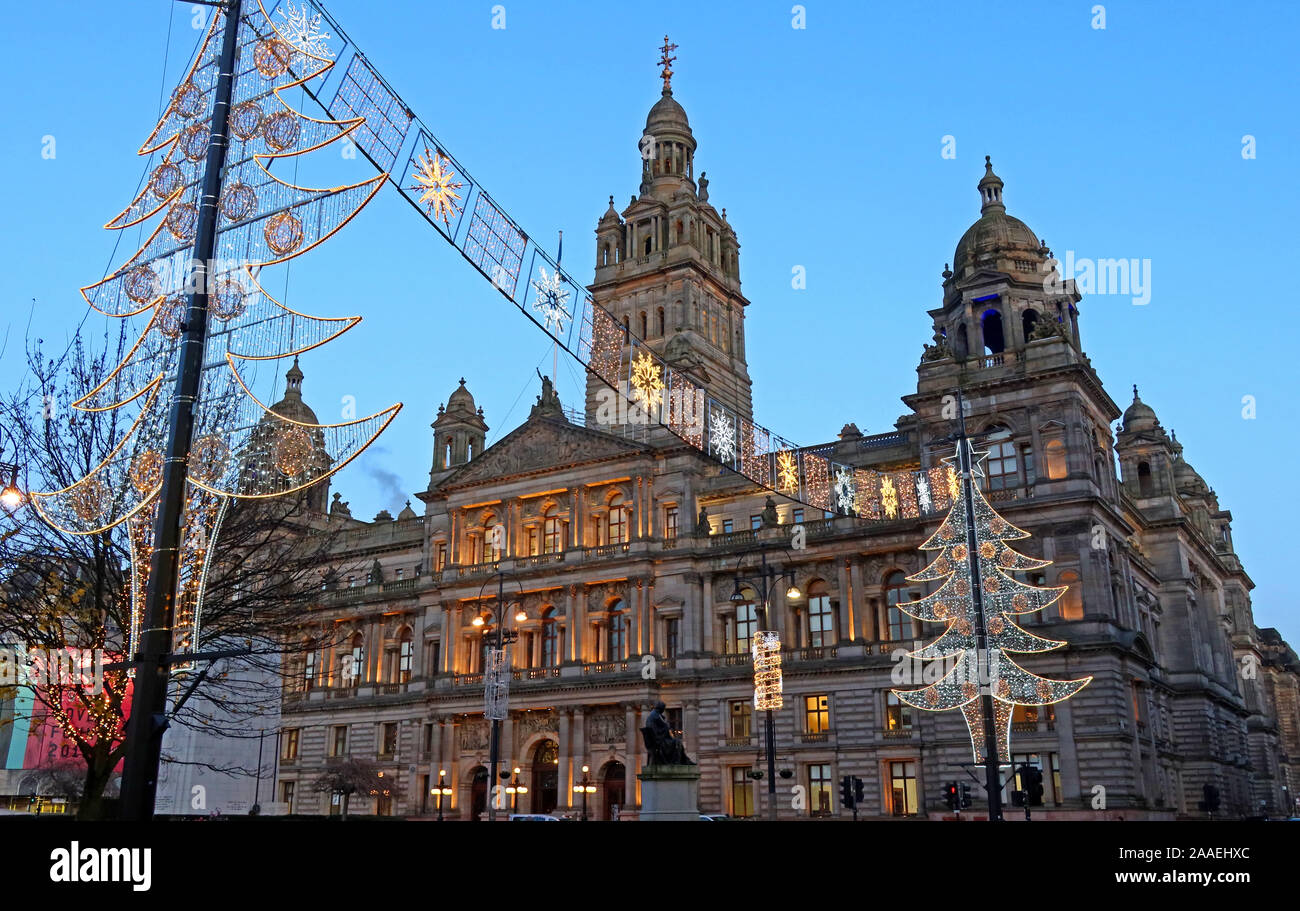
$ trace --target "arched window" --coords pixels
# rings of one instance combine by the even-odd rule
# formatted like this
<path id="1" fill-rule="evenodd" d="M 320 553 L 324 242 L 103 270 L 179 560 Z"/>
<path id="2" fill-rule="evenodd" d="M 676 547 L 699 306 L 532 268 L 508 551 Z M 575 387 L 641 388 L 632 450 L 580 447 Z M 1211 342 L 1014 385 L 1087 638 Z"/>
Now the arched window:
<path id="1" fill-rule="evenodd" d="M 817 579 L 808 584 L 808 646 L 816 648 L 831 646 L 835 643 L 835 632 L 834 615 L 831 605 L 828 586 L 823 580 Z"/>
<path id="2" fill-rule="evenodd" d="M 303 666 L 302 690 L 309 691 L 315 686 L 316 670 L 316 651 L 311 645 L 310 640 L 304 640 L 304 646 L 305 650 Z"/>
<path id="3" fill-rule="evenodd" d="M 1146 462 L 1140 462 L 1137 467 L 1139 490 L 1140 496 L 1145 498 L 1154 496 L 1154 487 L 1150 463 Z"/>
<path id="4" fill-rule="evenodd" d="M 1016 446 L 1012 438 L 1011 430 L 1004 425 L 995 425 L 987 431 L 986 445 L 989 455 L 986 461 L 986 477 L 983 484 L 986 490 L 999 490 L 1017 487 L 1019 483 Z"/>
<path id="5" fill-rule="evenodd" d="M 914 630 L 912 618 L 902 611 L 897 605 L 904 602 L 914 600 L 904 573 L 900 571 L 893 571 L 885 580 L 885 599 L 887 607 L 887 625 L 889 641 L 905 641 L 913 638 Z"/>
<path id="6" fill-rule="evenodd" d="M 628 539 L 629 509 L 624 505 L 624 499 L 621 493 L 616 493 L 609 499 L 609 520 L 608 524 L 610 544 L 617 544 L 626 543 Z"/>
<path id="7" fill-rule="evenodd" d="M 626 633 L 626 614 L 622 611 L 623 603 L 621 599 L 609 604 L 610 617 L 607 635 L 607 641 L 606 660 L 614 661 L 621 660 L 624 656 Z"/>
<path id="8" fill-rule="evenodd" d="M 648 235 L 645 240 L 644 247 L 644 254 L 649 255 L 652 251 L 652 245 L 653 239 Z"/>
<path id="9" fill-rule="evenodd" d="M 648 323 L 646 311 L 640 311 L 639 315 L 640 329 L 640 336 L 643 340 L 648 337 Z"/>
<path id="10" fill-rule="evenodd" d="M 1002 353 L 1005 347 L 1003 328 L 1001 314 L 996 308 L 988 308 L 981 316 L 981 328 L 986 352 L 991 355 Z"/>
<path id="11" fill-rule="evenodd" d="M 1031 308 L 1025 310 L 1022 316 L 1022 327 L 1023 337 L 1025 341 L 1029 341 L 1039 318 L 1039 312 Z"/>
<path id="12" fill-rule="evenodd" d="M 482 562 L 497 562 L 503 556 L 494 545 L 495 538 L 493 531 L 497 519 L 490 513 L 484 515 L 483 520 L 484 529 Z"/>
<path id="13" fill-rule="evenodd" d="M 396 683 L 407 683 L 411 678 L 413 667 L 413 651 L 414 647 L 412 631 L 408 628 L 404 628 L 400 636 L 397 663 Z"/>
<path id="14" fill-rule="evenodd" d="M 555 554 L 560 552 L 562 548 L 561 531 L 561 523 L 557 513 L 557 508 L 553 505 L 547 508 L 543 515 L 542 541 L 544 554 Z"/>
<path id="15" fill-rule="evenodd" d="M 453 446 L 452 442 L 448 441 L 445 448 L 443 466 L 444 468 L 451 467 L 453 455 Z"/>
<path id="16" fill-rule="evenodd" d="M 1071 569 L 1060 573 L 1057 578 L 1056 585 L 1070 587 L 1063 593 L 1057 604 L 1061 619 L 1066 620 L 1078 620 L 1083 618 L 1082 594 L 1079 574 Z"/>
<path id="17" fill-rule="evenodd" d="M 1065 478 L 1068 472 L 1066 454 L 1066 448 L 1064 442 L 1058 439 L 1047 441 L 1044 447 L 1044 460 L 1048 478 L 1052 480 L 1057 480 Z"/>
<path id="18" fill-rule="evenodd" d="M 545 667 L 552 667 L 558 664 L 560 652 L 559 633 L 559 628 L 554 616 L 554 608 L 547 607 L 543 611 L 541 617 L 542 628 L 541 637 L 541 664 Z"/>

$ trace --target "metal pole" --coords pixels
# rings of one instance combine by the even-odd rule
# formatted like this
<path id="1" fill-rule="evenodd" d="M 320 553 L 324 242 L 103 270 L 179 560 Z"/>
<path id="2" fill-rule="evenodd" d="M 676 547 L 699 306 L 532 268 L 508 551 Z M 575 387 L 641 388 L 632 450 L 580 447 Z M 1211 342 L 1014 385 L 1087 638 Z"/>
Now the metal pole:
<path id="1" fill-rule="evenodd" d="M 253 808 L 254 812 L 259 811 L 260 799 L 260 782 L 263 760 L 263 746 L 265 730 L 264 729 L 259 732 L 259 749 L 257 770 L 255 784 L 255 796 Z"/>
<path id="2" fill-rule="evenodd" d="M 986 789 L 990 821 L 1002 821 L 1000 763 L 990 674 L 985 611 L 979 565 L 978 541 L 973 512 L 973 466 L 964 421 L 964 402 L 959 388 L 958 399 L 960 466 L 964 484 L 963 488 L 966 513 L 966 532 L 969 568 L 975 613 L 976 654 L 980 667 L 981 706 L 983 721 Z"/>
<path id="3" fill-rule="evenodd" d="M 492 725 L 490 747 L 489 817 L 489 821 L 495 821 L 496 817 L 495 797 L 498 784 L 498 772 L 500 737 L 500 719 L 492 719 Z M 503 615 L 502 608 L 504 577 L 504 573 L 498 570 L 498 600 L 495 611 L 496 629 L 496 651 L 501 651 L 503 647 Z M 485 686 L 490 684 L 485 675 Z"/>
<path id="4" fill-rule="evenodd" d="M 242 0 L 228 1 L 200 206 L 199 222 L 190 279 L 193 283 L 169 420 L 170 432 L 167 446 L 141 634 L 131 716 L 127 725 L 120 815 L 126 821 L 147 821 L 153 818 L 159 764 L 164 731 L 169 667 L 164 658 L 170 652 L 179 559 L 180 528 L 186 493 L 187 460 L 190 452 L 194 412 L 203 366 L 208 310 L 208 266 L 215 252 L 218 203 L 228 142 L 227 129 Z"/>

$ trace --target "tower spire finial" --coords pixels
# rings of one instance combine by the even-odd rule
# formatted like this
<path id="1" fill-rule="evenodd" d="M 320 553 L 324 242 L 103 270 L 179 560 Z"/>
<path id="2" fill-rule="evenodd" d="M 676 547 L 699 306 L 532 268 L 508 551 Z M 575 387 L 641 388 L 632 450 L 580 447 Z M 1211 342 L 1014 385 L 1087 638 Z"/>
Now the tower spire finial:
<path id="1" fill-rule="evenodd" d="M 676 56 L 670 56 L 670 52 L 677 49 L 678 45 L 669 43 L 669 39 L 666 34 L 664 37 L 664 45 L 660 48 L 661 52 L 660 62 L 662 66 L 661 76 L 663 80 L 663 94 L 668 95 L 672 95 L 671 86 L 671 79 L 673 75 L 671 64 L 677 59 Z"/>
<path id="2" fill-rule="evenodd" d="M 994 173 L 991 163 L 991 156 L 985 155 L 985 174 L 977 185 L 981 198 L 981 214 L 987 213 L 991 211 L 999 213 L 1006 211 L 1001 197 L 1004 184 L 1001 178 Z"/>

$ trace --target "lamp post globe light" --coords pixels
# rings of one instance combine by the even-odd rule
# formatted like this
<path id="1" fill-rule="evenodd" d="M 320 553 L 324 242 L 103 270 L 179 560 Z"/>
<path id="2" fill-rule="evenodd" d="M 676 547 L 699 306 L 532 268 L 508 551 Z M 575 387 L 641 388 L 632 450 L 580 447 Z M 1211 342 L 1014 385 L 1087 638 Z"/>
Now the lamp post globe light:
<path id="1" fill-rule="evenodd" d="M 0 486 L 0 505 L 7 511 L 11 513 L 20 507 L 23 503 L 25 498 L 17 483 L 17 475 L 19 466 L 15 463 L 4 461 L 5 449 L 3 427 L 0 427 Z"/>
<path id="2" fill-rule="evenodd" d="M 444 800 L 452 795 L 452 789 L 445 784 L 446 769 L 440 769 L 438 775 L 438 786 L 430 791 L 437 796 L 437 808 L 438 812 L 437 819 L 439 822 L 444 821 Z"/>
<path id="3" fill-rule="evenodd" d="M 596 793 L 596 788 L 589 779 L 588 774 L 590 770 L 588 765 L 584 765 L 580 768 L 583 774 L 582 780 L 577 784 L 573 786 L 573 792 L 582 794 L 582 800 L 581 821 L 588 821 L 588 795 Z"/>
<path id="4" fill-rule="evenodd" d="M 489 660 L 484 667 L 484 683 L 485 715 L 491 720 L 490 763 L 489 782 L 493 785 L 488 797 L 488 821 L 496 821 L 495 787 L 497 788 L 501 723 L 508 715 L 508 703 L 510 672 L 504 648 L 518 638 L 518 631 L 505 629 L 506 605 L 504 598 L 505 573 L 498 563 L 495 575 L 498 585 L 497 597 L 490 610 L 494 629 L 494 646 Z M 470 623 L 480 629 L 487 623 L 482 610 Z M 514 616 L 515 622 L 523 622 L 527 617 L 521 607 Z M 481 605 L 484 591 L 491 580 L 490 576 L 481 586 L 478 600 Z M 523 595 L 522 585 L 516 580 L 512 580 L 519 589 L 519 595 Z M 501 773 L 501 779 L 509 778 L 508 773 Z"/>
<path id="5" fill-rule="evenodd" d="M 768 565 L 765 549 L 756 548 L 760 554 L 760 564 L 757 579 L 740 576 L 740 563 L 752 550 L 742 553 L 737 563 L 734 590 L 729 600 L 736 605 L 748 603 L 753 600 L 745 593 L 744 586 L 748 586 L 757 594 L 761 609 L 757 614 L 759 629 L 752 646 L 755 680 L 755 707 L 765 712 L 765 741 L 768 788 L 768 818 L 777 820 L 774 710 L 781 707 L 780 639 L 770 622 L 771 599 L 776 590 L 777 578 L 781 577 L 787 586 L 785 594 L 788 600 L 798 600 L 803 595 L 795 583 L 792 570 Z M 775 513 L 774 505 L 769 497 L 769 508 Z"/>

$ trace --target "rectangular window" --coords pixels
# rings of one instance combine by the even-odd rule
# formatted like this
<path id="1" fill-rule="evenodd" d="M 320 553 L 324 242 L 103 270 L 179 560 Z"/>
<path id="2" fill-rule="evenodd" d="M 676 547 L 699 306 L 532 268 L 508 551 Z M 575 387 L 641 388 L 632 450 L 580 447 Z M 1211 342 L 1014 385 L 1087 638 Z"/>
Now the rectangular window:
<path id="1" fill-rule="evenodd" d="M 752 700 L 734 700 L 729 703 L 729 737 L 736 739 L 747 739 L 751 737 L 752 729 L 752 719 L 753 705 Z"/>
<path id="2" fill-rule="evenodd" d="M 1034 459 L 1032 446 L 1026 445 L 1021 447 L 1021 455 L 1025 476 L 1025 481 L 1027 485 L 1031 485 L 1035 482 Z"/>
<path id="3" fill-rule="evenodd" d="M 434 640 L 426 643 L 426 650 L 427 654 L 425 672 L 428 677 L 440 673 L 440 640 Z"/>
<path id="4" fill-rule="evenodd" d="M 734 525 L 732 519 L 724 519 L 722 525 L 722 534 L 730 534 L 734 532 Z"/>
<path id="5" fill-rule="evenodd" d="M 287 729 L 283 732 L 281 756 L 282 760 L 289 761 L 298 759 L 299 749 L 300 729 Z"/>
<path id="6" fill-rule="evenodd" d="M 316 651 L 313 649 L 307 652 L 304 660 L 303 683 L 303 689 L 309 691 L 313 688 L 316 676 Z"/>
<path id="7" fill-rule="evenodd" d="M 753 781 L 749 776 L 752 767 L 732 767 L 731 772 L 731 815 L 738 818 L 752 817 L 754 813 L 754 802 Z"/>
<path id="8" fill-rule="evenodd" d="M 891 796 L 891 813 L 895 816 L 907 816 L 916 815 L 918 811 L 916 780 L 916 763 L 912 761 L 889 762 L 889 772 Z"/>
<path id="9" fill-rule="evenodd" d="M 665 511 L 664 538 L 669 540 L 677 538 L 678 533 L 678 508 L 675 506 L 666 506 Z"/>
<path id="10" fill-rule="evenodd" d="M 751 530 L 759 530 L 762 526 L 762 515 L 751 515 L 750 520 L 750 526 Z"/>
<path id="11" fill-rule="evenodd" d="M 414 643 L 412 639 L 407 638 L 402 640 L 399 646 L 398 659 L 398 669 L 397 682 L 402 683 L 409 682 L 413 668 L 413 657 Z"/>
<path id="12" fill-rule="evenodd" d="M 333 726 L 333 736 L 331 742 L 330 756 L 335 757 L 341 757 L 347 755 L 347 739 L 348 729 L 346 725 Z"/>
<path id="13" fill-rule="evenodd" d="M 810 815 L 830 815 L 832 811 L 833 786 L 831 772 L 831 765 L 827 763 L 813 764 L 808 767 L 809 795 L 809 805 Z"/>
<path id="14" fill-rule="evenodd" d="M 676 658 L 679 651 L 680 622 L 679 618 L 671 617 L 664 620 L 664 632 L 665 636 L 663 653 L 665 658 Z"/>
<path id="15" fill-rule="evenodd" d="M 423 728 L 422 752 L 426 755 L 432 754 L 435 725 L 426 723 Z"/>
<path id="16" fill-rule="evenodd" d="M 828 732 L 830 728 L 829 719 L 829 696 L 825 694 L 805 696 L 805 733 L 815 734 Z"/>
<path id="17" fill-rule="evenodd" d="M 281 802 L 287 805 L 287 813 L 293 814 L 294 810 L 294 800 L 295 786 L 296 782 L 290 781 L 281 782 Z"/>
<path id="18" fill-rule="evenodd" d="M 527 555 L 532 556 L 538 555 L 538 549 L 539 545 L 538 536 L 538 528 L 528 528 L 527 535 Z"/>
<path id="19" fill-rule="evenodd" d="M 795 508 L 792 512 L 792 524 L 800 524 L 804 522 L 804 508 Z"/>
<path id="20" fill-rule="evenodd" d="M 435 571 L 440 572 L 444 570 L 447 564 L 447 554 L 448 552 L 446 543 L 441 542 L 436 545 Z"/>
<path id="21" fill-rule="evenodd" d="M 426 815 L 429 811 L 430 783 L 430 775 L 426 774 L 422 774 L 419 779 L 421 799 L 420 800 L 420 812 Z"/>
<path id="22" fill-rule="evenodd" d="M 387 722 L 382 724 L 381 729 L 381 755 L 390 756 L 394 755 L 397 749 L 398 733 L 398 726 L 396 722 Z"/>
<path id="23" fill-rule="evenodd" d="M 886 704 L 885 727 L 886 731 L 908 731 L 912 729 L 913 723 L 911 707 L 901 701 L 891 692 L 887 692 L 886 697 Z"/>

